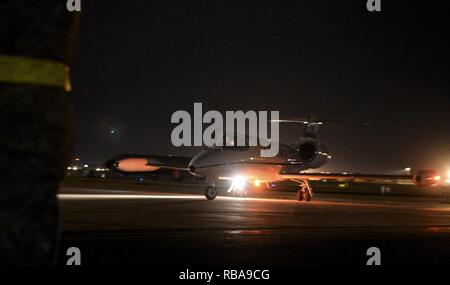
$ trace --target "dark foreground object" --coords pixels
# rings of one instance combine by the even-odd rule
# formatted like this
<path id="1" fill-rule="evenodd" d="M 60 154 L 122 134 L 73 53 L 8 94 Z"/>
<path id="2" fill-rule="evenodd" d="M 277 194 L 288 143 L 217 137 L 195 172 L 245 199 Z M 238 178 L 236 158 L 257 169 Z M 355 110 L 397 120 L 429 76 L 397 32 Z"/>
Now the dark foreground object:
<path id="1" fill-rule="evenodd" d="M 62 222 L 61 245 L 58 262 L 65 265 L 67 248 L 75 246 L 81 248 L 82 264 L 121 264 L 126 263 L 149 264 L 176 264 L 181 266 L 204 265 L 273 265 L 348 264 L 365 265 L 369 257 L 365 254 L 369 247 L 378 247 L 381 251 L 381 264 L 450 264 L 450 205 L 437 200 L 421 199 L 410 199 L 406 197 L 389 198 L 369 196 L 365 197 L 333 194 L 321 195 L 310 203 L 294 202 L 294 193 L 266 194 L 249 195 L 260 198 L 247 198 L 219 197 L 213 201 L 206 201 L 201 195 L 177 194 L 172 190 L 163 193 L 165 186 L 151 186 L 144 192 L 140 191 L 87 189 L 64 189 L 61 198 Z M 180 192 L 189 188 L 179 187 Z"/>
<path id="2" fill-rule="evenodd" d="M 0 73 L 4 76 L 0 80 L 0 162 L 0 264 L 54 264 L 56 255 L 58 227 L 58 207 L 56 195 L 70 152 L 70 96 L 62 86 L 49 85 L 48 82 L 65 74 L 55 74 L 53 69 L 43 69 L 40 63 L 29 64 L 28 60 L 36 60 L 67 65 L 69 61 L 69 50 L 74 31 L 72 31 L 74 16 L 67 12 L 64 1 L 55 0 L 47 1 L 39 1 L 25 0 L 21 1 L 3 0 L 1 4 L 0 29 L 0 55 L 11 61 L 0 67 Z M 10 75 L 14 80 L 10 82 L 6 75 Z M 33 82 L 26 78 L 34 78 Z"/>
<path id="3" fill-rule="evenodd" d="M 393 264 L 450 264 L 449 239 L 449 232 L 435 232 L 431 229 L 418 229 L 404 228 L 402 232 L 389 229 L 380 229 L 376 231 L 359 232 L 346 229 L 299 229 L 286 230 L 257 230 L 229 231 L 212 230 L 208 231 L 169 231 L 141 232 L 137 231 L 93 232 L 80 235 L 64 234 L 61 245 L 64 250 L 75 245 L 81 249 L 83 264 L 148 264 L 165 265 L 174 264 L 182 266 L 201 265 L 251 266 L 304 265 L 342 265 L 346 264 L 365 265 L 369 258 L 366 254 L 368 248 L 374 246 L 380 248 L 382 265 Z M 63 250 L 60 254 L 60 263 L 65 265 L 66 256 Z"/>

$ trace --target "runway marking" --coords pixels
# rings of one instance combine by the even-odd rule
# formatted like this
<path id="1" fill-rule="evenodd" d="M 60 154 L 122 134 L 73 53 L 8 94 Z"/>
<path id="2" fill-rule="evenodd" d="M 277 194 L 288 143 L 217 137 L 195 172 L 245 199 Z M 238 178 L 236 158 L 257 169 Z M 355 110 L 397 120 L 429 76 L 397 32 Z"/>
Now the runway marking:
<path id="1" fill-rule="evenodd" d="M 116 194 L 118 195 L 110 194 L 58 194 L 58 198 L 62 200 L 90 200 L 113 199 L 169 199 L 186 199 L 207 200 L 203 195 L 147 195 L 125 194 Z M 233 197 L 229 197 L 223 196 L 215 198 L 218 200 L 223 200 L 246 201 L 254 201 L 265 202 L 298 203 L 298 201 L 293 200 L 273 199 L 261 198 Z"/>
<path id="2" fill-rule="evenodd" d="M 203 195 L 149 195 L 127 194 L 58 194 L 58 198 L 62 200 L 90 200 L 115 199 L 119 200 L 134 199 L 184 199 L 207 200 Z M 216 200 L 244 201 L 272 202 L 281 203 L 299 203 L 299 201 L 293 200 L 281 199 L 259 198 L 239 197 L 235 197 L 221 196 L 216 198 Z"/>
<path id="3" fill-rule="evenodd" d="M 198 195 L 143 195 L 121 194 L 117 195 L 109 194 L 58 194 L 58 198 L 64 200 L 72 200 L 91 199 L 95 199 L 93 200 L 100 199 L 206 199 L 202 196 Z"/>
<path id="4" fill-rule="evenodd" d="M 278 203 L 291 204 L 324 206 L 331 205 L 338 206 L 361 206 L 373 208 L 390 207 L 390 208 L 407 209 L 413 207 L 418 210 L 422 210 L 436 212 L 450 212 L 450 207 L 435 207 L 404 204 L 381 203 L 373 202 L 372 203 L 355 201 L 331 201 L 315 200 L 312 202 L 300 202 L 294 199 L 259 198 L 249 197 L 241 197 L 219 196 L 215 200 L 240 201 L 244 202 L 246 201 L 263 202 Z M 171 194 L 167 195 L 163 194 L 104 194 L 77 194 L 58 194 L 58 198 L 62 200 L 128 200 L 132 199 L 159 200 L 207 200 L 203 195 Z"/>

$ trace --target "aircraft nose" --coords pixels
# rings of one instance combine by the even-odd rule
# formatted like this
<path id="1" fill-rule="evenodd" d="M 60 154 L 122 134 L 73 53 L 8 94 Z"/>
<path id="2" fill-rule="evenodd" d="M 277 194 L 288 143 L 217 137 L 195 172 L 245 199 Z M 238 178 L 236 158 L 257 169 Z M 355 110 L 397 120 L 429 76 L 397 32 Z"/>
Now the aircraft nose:
<path id="1" fill-rule="evenodd" d="M 108 160 L 105 164 L 106 168 L 111 169 L 116 169 L 118 168 L 120 164 L 118 160 L 114 159 L 112 159 Z"/>

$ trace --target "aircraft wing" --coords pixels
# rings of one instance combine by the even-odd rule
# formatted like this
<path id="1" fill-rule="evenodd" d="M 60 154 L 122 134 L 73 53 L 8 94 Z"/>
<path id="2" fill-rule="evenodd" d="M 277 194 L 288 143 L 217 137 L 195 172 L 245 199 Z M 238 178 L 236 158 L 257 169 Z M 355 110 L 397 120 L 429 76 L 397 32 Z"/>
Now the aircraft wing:
<path id="1" fill-rule="evenodd" d="M 408 180 L 413 182 L 417 185 L 422 186 L 432 186 L 438 183 L 441 179 L 437 172 L 432 170 L 420 170 L 414 175 L 400 175 L 378 174 L 344 173 L 309 173 L 305 172 L 297 173 L 282 173 L 278 176 L 282 179 L 291 180 L 300 180 L 304 179 L 313 180 L 322 180 L 326 179 L 344 181 L 360 181 L 376 183 L 379 182 L 396 182 L 399 180 Z"/>
<path id="2" fill-rule="evenodd" d="M 343 173 L 300 173 L 296 174 L 280 174 L 280 177 L 284 179 L 298 179 L 321 180 L 325 179 L 338 180 L 353 180 L 357 179 L 366 180 L 412 180 L 414 176 L 410 175 L 396 175 L 374 174 L 365 174 L 353 173 L 349 174 Z"/>

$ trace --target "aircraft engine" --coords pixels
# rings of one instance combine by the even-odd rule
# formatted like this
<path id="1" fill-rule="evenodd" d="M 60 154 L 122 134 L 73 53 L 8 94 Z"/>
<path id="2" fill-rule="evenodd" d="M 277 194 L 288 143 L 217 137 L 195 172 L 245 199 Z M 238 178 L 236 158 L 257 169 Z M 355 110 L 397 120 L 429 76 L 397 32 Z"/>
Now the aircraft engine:
<path id="1" fill-rule="evenodd" d="M 302 162 L 310 162 L 314 160 L 317 156 L 318 146 L 318 142 L 308 141 L 307 142 L 301 143 L 298 147 L 298 151 L 299 157 Z"/>
<path id="2" fill-rule="evenodd" d="M 439 181 L 440 177 L 436 171 L 432 170 L 420 170 L 414 175 L 413 180 L 416 185 L 421 186 L 423 187 L 436 185 Z"/>
<path id="3" fill-rule="evenodd" d="M 299 160 L 307 165 L 312 168 L 316 168 L 321 166 L 325 164 L 328 158 L 330 158 L 327 150 L 325 146 L 319 142 L 315 140 L 305 140 L 298 145 L 297 150 Z"/>

